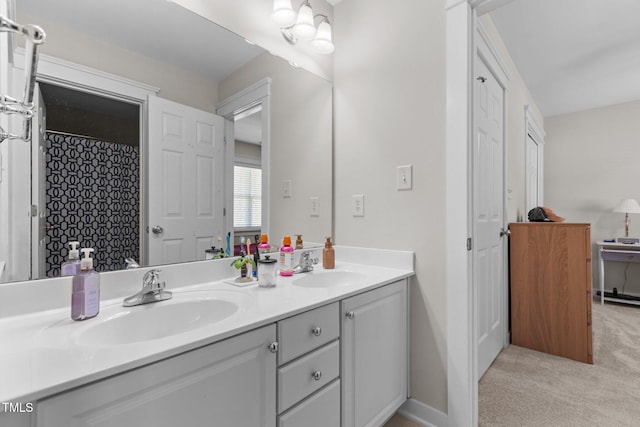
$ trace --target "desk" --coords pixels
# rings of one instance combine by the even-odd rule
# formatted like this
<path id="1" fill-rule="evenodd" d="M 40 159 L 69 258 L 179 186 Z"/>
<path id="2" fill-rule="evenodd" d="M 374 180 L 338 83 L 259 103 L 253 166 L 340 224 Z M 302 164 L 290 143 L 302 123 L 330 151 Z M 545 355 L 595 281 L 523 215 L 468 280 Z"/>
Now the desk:
<path id="1" fill-rule="evenodd" d="M 640 262 L 640 244 L 626 244 L 611 242 L 598 241 L 597 244 L 599 248 L 599 285 L 600 289 L 601 303 L 604 303 L 605 300 L 621 303 L 640 305 L 640 300 L 625 299 L 608 296 L 605 297 L 604 288 L 605 266 L 605 261 L 630 262 Z"/>

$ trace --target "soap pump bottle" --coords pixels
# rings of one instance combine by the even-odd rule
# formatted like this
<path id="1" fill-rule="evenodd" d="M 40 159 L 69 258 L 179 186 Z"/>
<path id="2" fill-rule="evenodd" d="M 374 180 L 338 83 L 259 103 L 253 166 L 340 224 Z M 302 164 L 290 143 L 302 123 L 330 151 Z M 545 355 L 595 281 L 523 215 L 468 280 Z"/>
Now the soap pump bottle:
<path id="1" fill-rule="evenodd" d="M 303 249 L 304 246 L 301 233 L 296 235 L 297 236 L 295 244 L 295 249 L 300 250 L 298 249 Z"/>
<path id="2" fill-rule="evenodd" d="M 280 276 L 293 276 L 293 257 L 294 249 L 291 245 L 291 240 L 290 236 L 284 236 L 283 245 L 280 249 L 279 264 Z"/>
<path id="3" fill-rule="evenodd" d="M 80 263 L 78 247 L 80 243 L 77 241 L 68 242 L 70 248 L 68 255 L 68 260 L 64 262 L 61 266 L 61 276 L 75 276 L 80 270 Z"/>
<path id="4" fill-rule="evenodd" d="M 335 269 L 335 251 L 332 244 L 330 236 L 326 238 L 325 246 L 323 250 L 323 269 Z"/>
<path id="5" fill-rule="evenodd" d="M 72 297 L 71 318 L 74 320 L 85 320 L 96 316 L 99 312 L 100 292 L 100 276 L 93 268 L 93 259 L 89 256 L 95 250 L 91 248 L 82 248 L 83 258 L 81 259 L 80 272 L 73 277 L 72 288 Z"/>

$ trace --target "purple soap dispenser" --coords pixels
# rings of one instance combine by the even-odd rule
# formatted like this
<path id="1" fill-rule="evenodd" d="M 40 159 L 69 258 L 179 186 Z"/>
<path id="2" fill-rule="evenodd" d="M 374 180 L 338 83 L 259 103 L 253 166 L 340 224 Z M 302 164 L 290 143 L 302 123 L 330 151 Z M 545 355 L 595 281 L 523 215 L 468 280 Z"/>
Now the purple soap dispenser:
<path id="1" fill-rule="evenodd" d="M 95 250 L 91 248 L 85 248 L 80 251 L 84 254 L 80 265 L 80 272 L 73 277 L 72 288 L 72 297 L 71 318 L 74 320 L 85 320 L 96 316 L 99 312 L 100 294 L 100 275 L 93 270 L 93 259 L 89 256 Z"/>

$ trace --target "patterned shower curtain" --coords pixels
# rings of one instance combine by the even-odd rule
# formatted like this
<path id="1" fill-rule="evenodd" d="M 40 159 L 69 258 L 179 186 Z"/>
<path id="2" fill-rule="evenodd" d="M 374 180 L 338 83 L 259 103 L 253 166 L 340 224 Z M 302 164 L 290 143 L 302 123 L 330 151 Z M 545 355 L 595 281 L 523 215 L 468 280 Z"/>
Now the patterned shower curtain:
<path id="1" fill-rule="evenodd" d="M 124 268 L 126 256 L 139 260 L 139 214 L 140 169 L 139 162 L 139 147 L 49 131 L 46 135 L 47 146 L 46 161 L 46 204 L 47 216 L 46 269 L 48 278 L 59 276 L 61 263 L 67 259 L 69 247 L 66 242 L 78 240 L 81 248 L 90 247 L 95 249 L 94 267 L 98 271 L 110 271 Z"/>

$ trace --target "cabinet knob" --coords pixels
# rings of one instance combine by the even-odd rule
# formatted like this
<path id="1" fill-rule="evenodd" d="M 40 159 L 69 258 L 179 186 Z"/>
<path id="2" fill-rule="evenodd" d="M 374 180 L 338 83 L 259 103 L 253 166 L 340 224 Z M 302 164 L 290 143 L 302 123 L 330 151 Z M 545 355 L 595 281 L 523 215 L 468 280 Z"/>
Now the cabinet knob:
<path id="1" fill-rule="evenodd" d="M 278 342 L 275 341 L 270 344 L 269 344 L 268 348 L 270 352 L 275 353 L 278 351 Z"/>
<path id="2" fill-rule="evenodd" d="M 321 379 L 322 375 L 321 371 L 319 370 L 315 370 L 312 374 L 313 379 L 317 381 L 319 381 Z"/>
<path id="3" fill-rule="evenodd" d="M 315 336 L 320 336 L 322 332 L 321 327 L 314 327 L 311 331 L 311 333 Z"/>
<path id="4" fill-rule="evenodd" d="M 352 311 L 348 311 L 350 312 L 346 312 L 346 314 L 345 314 L 348 319 L 353 319 L 355 317 L 355 313 Z"/>

